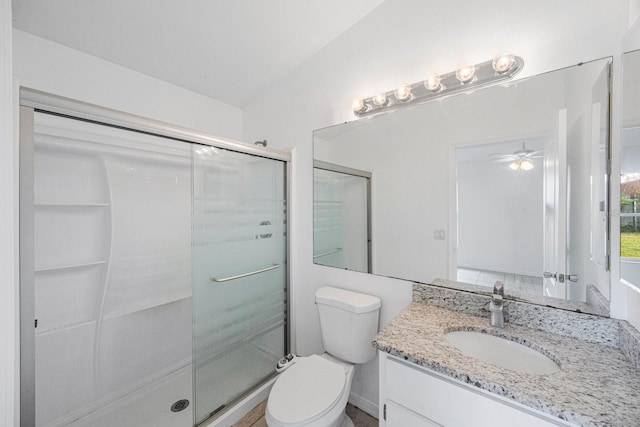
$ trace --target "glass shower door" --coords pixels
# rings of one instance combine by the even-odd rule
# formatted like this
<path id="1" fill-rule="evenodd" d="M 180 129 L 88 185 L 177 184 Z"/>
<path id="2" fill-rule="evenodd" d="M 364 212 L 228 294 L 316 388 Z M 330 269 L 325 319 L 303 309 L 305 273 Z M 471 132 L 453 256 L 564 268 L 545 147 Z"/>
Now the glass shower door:
<path id="1" fill-rule="evenodd" d="M 188 144 L 161 137 L 40 112 L 22 113 L 32 117 L 33 136 L 23 135 L 23 202 L 21 207 L 23 307 L 27 307 L 26 296 L 32 292 L 33 320 L 26 322 L 23 344 L 32 343 L 34 356 L 28 366 L 24 360 L 22 376 L 33 376 L 30 408 L 23 413 L 21 425 L 110 427 L 127 425 L 182 426 L 192 425 L 192 407 L 183 405 L 180 411 L 171 410 L 175 402 L 192 400 L 191 338 L 191 180 L 191 153 Z M 23 232 L 32 226 L 33 234 Z"/>
<path id="2" fill-rule="evenodd" d="M 372 272 L 370 244 L 371 240 L 370 201 L 370 185 L 371 173 L 343 167 L 335 170 L 329 168 L 334 166 L 324 162 L 321 167 L 314 167 L 314 252 L 313 259 L 316 264 L 363 272 Z"/>
<path id="3" fill-rule="evenodd" d="M 275 365 L 286 349 L 286 162 L 196 144 L 192 146 L 193 166 L 192 245 L 193 279 L 195 418 L 196 425 L 217 413 L 273 375 Z"/>

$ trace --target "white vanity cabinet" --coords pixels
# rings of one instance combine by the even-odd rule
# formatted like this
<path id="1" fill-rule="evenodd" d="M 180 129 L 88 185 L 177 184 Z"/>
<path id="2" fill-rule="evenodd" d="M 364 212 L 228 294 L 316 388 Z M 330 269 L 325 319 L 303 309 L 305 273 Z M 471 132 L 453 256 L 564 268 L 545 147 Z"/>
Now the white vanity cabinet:
<path id="1" fill-rule="evenodd" d="M 504 426 L 535 427 L 562 426 L 576 426 L 496 395 L 402 360 L 383 352 L 379 352 L 380 368 L 380 427 L 430 427 L 434 426 L 455 427 L 482 426 L 500 427 Z"/>

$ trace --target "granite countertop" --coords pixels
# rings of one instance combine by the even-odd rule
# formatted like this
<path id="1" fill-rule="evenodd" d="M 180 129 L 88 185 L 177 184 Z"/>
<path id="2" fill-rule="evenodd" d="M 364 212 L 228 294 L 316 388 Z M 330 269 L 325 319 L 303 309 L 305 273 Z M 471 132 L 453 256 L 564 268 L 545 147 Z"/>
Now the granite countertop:
<path id="1" fill-rule="evenodd" d="M 556 417 L 582 426 L 610 426 L 627 427 L 640 425 L 640 374 L 616 347 L 592 343 L 573 338 L 506 323 L 504 329 L 490 327 L 488 318 L 474 316 L 463 312 L 454 311 L 419 302 L 413 302 L 382 331 L 376 337 L 372 345 L 378 349 L 413 363 L 507 398 Z M 548 356 L 561 367 L 560 371 L 550 374 L 528 374 L 505 369 L 462 354 L 445 339 L 444 333 L 458 330 L 476 330 L 507 338 L 529 346 Z"/>

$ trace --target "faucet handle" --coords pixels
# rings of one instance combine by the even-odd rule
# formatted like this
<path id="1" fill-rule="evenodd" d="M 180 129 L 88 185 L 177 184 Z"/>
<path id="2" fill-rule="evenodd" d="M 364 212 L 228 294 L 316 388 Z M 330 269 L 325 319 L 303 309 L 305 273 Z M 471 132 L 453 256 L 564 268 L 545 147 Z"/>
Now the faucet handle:
<path id="1" fill-rule="evenodd" d="M 504 295 L 504 283 L 501 281 L 496 281 L 494 285 L 493 291 L 493 295 L 503 297 Z"/>

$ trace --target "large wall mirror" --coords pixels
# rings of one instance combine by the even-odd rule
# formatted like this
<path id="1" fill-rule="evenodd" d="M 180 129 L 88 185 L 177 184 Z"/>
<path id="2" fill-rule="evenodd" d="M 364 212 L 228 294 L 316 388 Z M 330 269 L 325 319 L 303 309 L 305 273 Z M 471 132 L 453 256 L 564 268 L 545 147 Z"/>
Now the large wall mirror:
<path id="1" fill-rule="evenodd" d="M 496 280 L 502 280 L 509 297 L 607 316 L 609 293 L 608 195 L 609 87 L 610 59 L 603 59 L 548 73 L 437 100 L 380 115 L 314 131 L 315 190 L 314 209 L 314 259 L 316 263 L 424 283 L 452 286 L 476 292 L 489 292 Z M 370 182 L 370 200 L 359 199 L 359 207 L 370 206 L 369 210 L 359 209 L 346 214 L 346 200 L 331 199 L 331 207 L 342 206 L 342 211 L 333 210 L 331 234 L 320 226 L 327 213 L 327 182 L 332 178 L 341 190 L 331 192 L 332 196 L 346 195 L 346 181 L 328 177 L 318 166 L 327 164 L 368 173 Z M 361 254 L 358 263 L 350 263 L 348 254 L 368 249 L 367 257 Z M 353 233 L 354 224 L 366 224 L 370 232 Z M 322 254 L 331 252 L 331 263 Z"/>
<path id="2" fill-rule="evenodd" d="M 622 119 L 620 164 L 621 182 L 620 195 L 620 239 L 621 243 L 620 252 L 621 261 L 620 270 L 621 279 L 636 289 L 640 289 L 640 101 L 640 83 L 637 78 L 640 72 L 640 51 L 634 51 L 623 54 Z"/>

